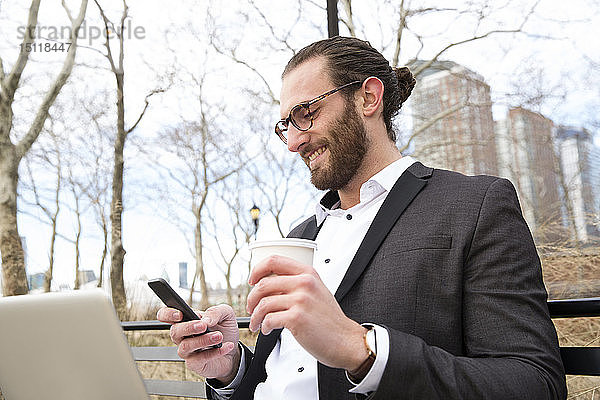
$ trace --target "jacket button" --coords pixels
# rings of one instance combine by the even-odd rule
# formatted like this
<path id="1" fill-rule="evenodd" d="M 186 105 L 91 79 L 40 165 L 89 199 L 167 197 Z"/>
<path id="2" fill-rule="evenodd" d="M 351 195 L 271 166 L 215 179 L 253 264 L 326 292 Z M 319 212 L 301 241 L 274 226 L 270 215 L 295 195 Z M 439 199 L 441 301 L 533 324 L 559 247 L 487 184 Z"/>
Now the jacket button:
<path id="1" fill-rule="evenodd" d="M 351 214 L 347 214 L 346 216 L 347 220 L 351 220 L 352 219 L 352 215 Z"/>
<path id="2" fill-rule="evenodd" d="M 299 369 L 298 367 L 298 372 L 300 373 L 304 371 L 304 367 L 300 367 Z"/>

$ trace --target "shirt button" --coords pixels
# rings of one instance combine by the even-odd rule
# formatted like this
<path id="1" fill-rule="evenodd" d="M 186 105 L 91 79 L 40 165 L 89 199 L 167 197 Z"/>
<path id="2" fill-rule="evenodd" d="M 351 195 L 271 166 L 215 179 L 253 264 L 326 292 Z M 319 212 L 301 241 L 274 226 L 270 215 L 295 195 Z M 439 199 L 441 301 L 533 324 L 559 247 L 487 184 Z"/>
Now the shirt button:
<path id="1" fill-rule="evenodd" d="M 331 260 L 328 258 L 324 260 L 325 263 L 329 263 Z"/>
<path id="2" fill-rule="evenodd" d="M 347 220 L 351 220 L 352 219 L 352 215 L 351 214 L 347 214 L 346 216 Z"/>
<path id="3" fill-rule="evenodd" d="M 304 371 L 304 367 L 300 367 L 299 369 L 298 367 L 298 372 L 300 373 Z"/>

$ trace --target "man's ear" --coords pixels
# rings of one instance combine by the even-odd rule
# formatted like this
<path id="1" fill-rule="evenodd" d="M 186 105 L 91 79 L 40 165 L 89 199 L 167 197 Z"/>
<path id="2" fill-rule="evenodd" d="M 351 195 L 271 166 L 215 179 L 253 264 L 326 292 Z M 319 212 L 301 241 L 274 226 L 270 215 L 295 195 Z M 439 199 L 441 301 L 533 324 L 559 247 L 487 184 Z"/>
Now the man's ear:
<path id="1" fill-rule="evenodd" d="M 361 105 L 363 116 L 370 117 L 383 112 L 383 100 L 384 87 L 383 82 L 378 78 L 373 76 L 366 79 L 363 83 L 361 92 Z"/>

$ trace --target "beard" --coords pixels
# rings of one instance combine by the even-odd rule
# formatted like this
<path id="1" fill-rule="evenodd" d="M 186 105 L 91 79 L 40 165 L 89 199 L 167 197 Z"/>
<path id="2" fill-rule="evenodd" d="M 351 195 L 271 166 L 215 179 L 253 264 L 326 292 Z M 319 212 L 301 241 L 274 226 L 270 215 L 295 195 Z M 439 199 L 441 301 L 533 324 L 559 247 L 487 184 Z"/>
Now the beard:
<path id="1" fill-rule="evenodd" d="M 356 174 L 362 163 L 367 152 L 368 144 L 366 130 L 364 123 L 356 111 L 352 102 L 347 102 L 344 108 L 343 114 L 332 123 L 328 131 L 329 135 L 322 143 L 319 143 L 318 147 L 325 145 L 329 151 L 329 158 L 327 164 L 318 166 L 311 170 L 311 182 L 318 190 L 339 190 L 345 187 Z"/>

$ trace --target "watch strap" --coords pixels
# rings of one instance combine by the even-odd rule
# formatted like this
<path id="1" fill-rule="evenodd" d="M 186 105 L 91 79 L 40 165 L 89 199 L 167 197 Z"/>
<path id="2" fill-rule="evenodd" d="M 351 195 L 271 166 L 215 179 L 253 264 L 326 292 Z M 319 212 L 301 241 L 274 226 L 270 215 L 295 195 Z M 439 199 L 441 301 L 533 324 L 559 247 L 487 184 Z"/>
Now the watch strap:
<path id="1" fill-rule="evenodd" d="M 367 339 L 367 334 L 372 330 L 374 331 L 372 326 L 367 328 L 368 330 L 364 333 L 363 337 L 364 345 L 368 352 L 368 356 L 362 364 L 356 369 L 352 371 L 348 371 L 348 377 L 354 382 L 360 382 L 367 374 L 370 370 L 376 359 L 376 355 L 368 344 Z"/>

